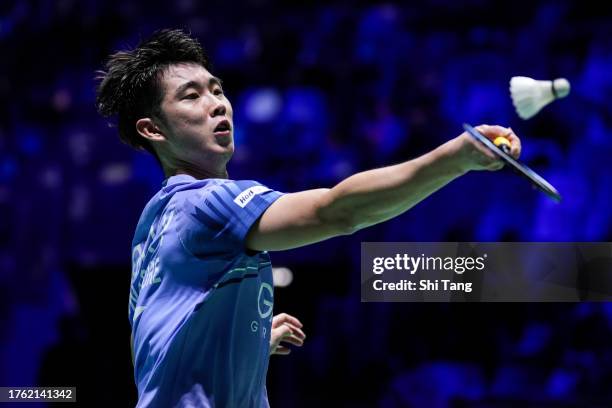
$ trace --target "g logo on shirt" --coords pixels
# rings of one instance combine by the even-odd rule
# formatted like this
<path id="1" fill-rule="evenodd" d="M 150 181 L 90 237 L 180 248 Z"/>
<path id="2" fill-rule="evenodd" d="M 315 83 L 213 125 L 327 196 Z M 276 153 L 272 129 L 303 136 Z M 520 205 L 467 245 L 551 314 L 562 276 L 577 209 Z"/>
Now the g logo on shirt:
<path id="1" fill-rule="evenodd" d="M 267 283 L 262 283 L 259 290 L 257 302 L 258 312 L 261 319 L 271 318 L 273 310 L 273 289 L 271 285 Z M 252 320 L 250 327 L 252 332 L 258 332 L 260 323 L 256 320 Z M 266 326 L 262 327 L 261 335 L 264 339 L 267 333 Z"/>
<path id="2" fill-rule="evenodd" d="M 270 284 L 266 283 L 262 283 L 259 290 L 258 299 L 258 311 L 261 318 L 264 319 L 268 317 L 272 314 L 273 308 L 273 289 Z"/>

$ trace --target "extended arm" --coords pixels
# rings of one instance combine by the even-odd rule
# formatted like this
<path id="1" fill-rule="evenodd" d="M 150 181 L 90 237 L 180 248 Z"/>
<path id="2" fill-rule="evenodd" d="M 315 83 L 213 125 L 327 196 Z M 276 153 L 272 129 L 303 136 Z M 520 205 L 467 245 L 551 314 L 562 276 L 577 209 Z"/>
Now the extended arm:
<path id="1" fill-rule="evenodd" d="M 310 190 L 283 196 L 270 206 L 247 235 L 247 247 L 257 250 L 278 250 L 295 248 L 336 236 L 349 234 L 355 231 L 387 220 L 404 212 L 454 179 L 471 170 L 496 170 L 502 167 L 502 163 L 484 147 L 465 133 L 420 157 L 397 165 L 362 172 L 349 177 L 331 189 Z M 520 140 L 510 131 L 503 127 L 482 125 L 477 129 L 493 140 L 496 136 L 506 136 L 510 141 L 513 156 L 518 157 L 520 153 Z"/>

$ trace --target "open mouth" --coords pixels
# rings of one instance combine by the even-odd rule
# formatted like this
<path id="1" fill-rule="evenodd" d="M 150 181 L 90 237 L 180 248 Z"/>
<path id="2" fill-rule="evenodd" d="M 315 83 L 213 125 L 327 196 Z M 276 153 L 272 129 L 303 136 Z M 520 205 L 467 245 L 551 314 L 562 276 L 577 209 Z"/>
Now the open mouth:
<path id="1" fill-rule="evenodd" d="M 214 133 L 225 133 L 230 131 L 232 129 L 228 120 L 222 120 L 214 129 Z"/>

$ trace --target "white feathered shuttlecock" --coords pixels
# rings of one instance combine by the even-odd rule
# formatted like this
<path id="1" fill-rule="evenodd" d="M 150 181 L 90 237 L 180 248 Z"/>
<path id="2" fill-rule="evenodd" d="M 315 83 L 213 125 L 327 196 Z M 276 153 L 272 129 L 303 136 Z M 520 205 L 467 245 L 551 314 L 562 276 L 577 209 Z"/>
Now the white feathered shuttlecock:
<path id="1" fill-rule="evenodd" d="M 519 117 L 525 120 L 531 118 L 536 114 L 544 107 L 556 99 L 564 98 L 570 93 L 570 84 L 566 79 L 560 78 L 553 81 L 539 80 L 521 76 L 516 76 L 511 78 L 510 83 L 510 92 L 513 104 Z"/>

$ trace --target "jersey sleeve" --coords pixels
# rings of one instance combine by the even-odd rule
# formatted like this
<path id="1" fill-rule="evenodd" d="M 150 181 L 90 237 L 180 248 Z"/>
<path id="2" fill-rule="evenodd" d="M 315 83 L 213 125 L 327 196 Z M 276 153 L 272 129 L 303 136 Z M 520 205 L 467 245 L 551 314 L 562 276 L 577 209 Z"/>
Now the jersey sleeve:
<path id="1" fill-rule="evenodd" d="M 194 253 L 202 251 L 205 244 L 207 252 L 221 251 L 225 252 L 229 249 L 245 250 L 245 237 L 252 226 L 269 206 L 284 193 L 273 190 L 255 181 L 243 180 L 240 181 L 225 181 L 219 184 L 201 189 L 198 193 L 191 196 L 187 204 L 188 214 L 184 238 L 189 249 Z"/>

